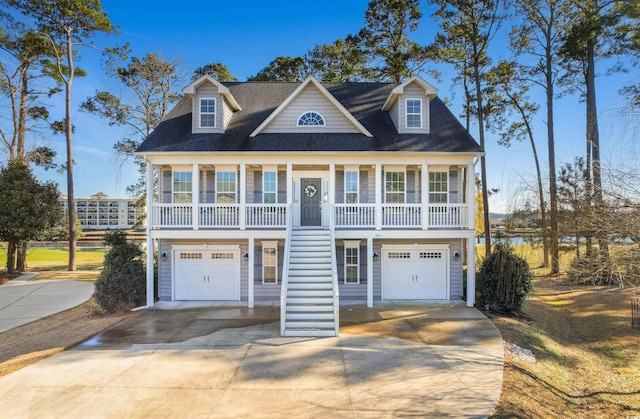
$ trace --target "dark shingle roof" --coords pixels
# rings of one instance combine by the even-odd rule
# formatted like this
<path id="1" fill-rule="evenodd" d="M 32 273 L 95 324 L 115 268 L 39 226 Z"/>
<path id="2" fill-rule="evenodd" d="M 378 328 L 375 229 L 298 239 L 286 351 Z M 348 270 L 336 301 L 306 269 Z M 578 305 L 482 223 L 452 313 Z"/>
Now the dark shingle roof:
<path id="1" fill-rule="evenodd" d="M 479 146 L 438 97 L 434 98 L 430 105 L 431 134 L 398 134 L 388 113 L 380 110 L 391 91 L 398 84 L 380 83 L 321 83 L 371 134 L 372 138 L 359 134 L 303 133 L 271 134 L 259 134 L 253 138 L 248 136 L 301 84 L 277 82 L 223 83 L 243 109 L 235 113 L 224 134 L 192 133 L 192 100 L 184 96 L 160 124 L 140 146 L 136 152 L 218 152 L 311 151 L 400 151 L 423 152 L 481 152 Z"/>

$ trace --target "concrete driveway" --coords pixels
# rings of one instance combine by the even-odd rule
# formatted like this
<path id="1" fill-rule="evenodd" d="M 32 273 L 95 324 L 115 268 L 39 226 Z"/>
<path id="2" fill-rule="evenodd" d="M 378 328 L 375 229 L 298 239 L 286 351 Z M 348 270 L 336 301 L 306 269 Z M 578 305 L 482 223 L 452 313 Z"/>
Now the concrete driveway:
<path id="1" fill-rule="evenodd" d="M 37 274 L 25 274 L 0 286 L 0 332 L 8 330 L 30 322 L 74 307 L 83 303 L 89 299 L 94 291 L 94 282 L 67 280 L 41 280 L 37 281 L 31 280 Z"/>
<path id="2" fill-rule="evenodd" d="M 148 310 L 134 314 L 103 333 L 76 347 L 0 379 L 0 411 L 4 417 L 350 417 L 446 416 L 451 417 L 486 417 L 492 412 L 500 396 L 503 362 L 503 344 L 498 330 L 477 310 L 454 303 L 424 307 L 385 306 L 371 309 L 364 307 L 346 307 L 341 310 L 341 333 L 339 338 L 279 338 L 278 307 L 172 310 Z"/>

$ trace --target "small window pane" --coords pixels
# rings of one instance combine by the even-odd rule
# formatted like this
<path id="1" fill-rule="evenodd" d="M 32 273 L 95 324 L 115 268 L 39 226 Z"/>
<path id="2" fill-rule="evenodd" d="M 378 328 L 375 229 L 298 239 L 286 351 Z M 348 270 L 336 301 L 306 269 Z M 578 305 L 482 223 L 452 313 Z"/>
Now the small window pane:
<path id="1" fill-rule="evenodd" d="M 447 172 L 429 172 L 429 203 L 448 203 L 448 176 Z"/>
<path id="2" fill-rule="evenodd" d="M 192 203 L 192 172 L 173 172 L 173 203 Z"/>
<path id="3" fill-rule="evenodd" d="M 355 247 L 345 247 L 345 283 L 359 283 L 359 248 Z"/>
<path id="4" fill-rule="evenodd" d="M 406 101 L 406 124 L 407 128 L 421 128 L 422 124 L 421 122 L 422 118 L 422 114 L 421 105 L 422 103 L 420 99 L 411 99 Z"/>
<path id="5" fill-rule="evenodd" d="M 200 127 L 207 128 L 215 128 L 215 106 L 215 99 L 200 99 Z"/>
<path id="6" fill-rule="evenodd" d="M 276 203 L 277 195 L 277 172 L 263 172 L 263 203 Z"/>
<path id="7" fill-rule="evenodd" d="M 236 203 L 236 172 L 216 172 L 216 203 L 229 204 Z"/>
<path id="8" fill-rule="evenodd" d="M 307 112 L 301 115 L 297 123 L 298 126 L 325 126 L 325 122 L 323 117 L 319 114 L 315 112 Z"/>
<path id="9" fill-rule="evenodd" d="M 274 247 L 263 247 L 263 283 L 277 283 L 277 249 Z"/>

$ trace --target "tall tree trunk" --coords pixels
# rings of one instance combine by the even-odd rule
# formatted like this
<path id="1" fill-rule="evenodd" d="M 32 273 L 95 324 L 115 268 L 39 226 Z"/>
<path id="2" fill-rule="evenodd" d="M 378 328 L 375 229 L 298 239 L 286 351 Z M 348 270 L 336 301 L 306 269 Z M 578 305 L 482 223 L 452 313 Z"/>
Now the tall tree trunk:
<path id="1" fill-rule="evenodd" d="M 609 259 L 608 228 L 604 222 L 605 208 L 603 199 L 599 144 L 599 136 L 596 95 L 595 86 L 595 44 L 594 40 L 590 38 L 587 42 L 586 96 L 587 118 L 587 141 L 591 144 L 592 160 L 593 190 L 594 210 L 595 220 L 593 220 L 596 230 L 596 237 L 598 241 L 600 256 L 607 260 Z"/>
<path id="2" fill-rule="evenodd" d="M 76 233 L 74 194 L 73 173 L 72 129 L 72 85 L 74 77 L 73 52 L 73 46 L 70 32 L 68 31 L 66 37 L 66 49 L 68 68 L 68 77 L 66 81 L 66 115 L 65 126 L 67 153 L 67 193 L 69 232 L 69 250 L 68 271 L 76 271 L 76 241 L 77 231 Z"/>
<path id="3" fill-rule="evenodd" d="M 26 243 L 20 243 L 17 247 L 17 257 L 16 270 L 20 272 L 22 272 L 26 271 L 27 267 L 27 256 L 28 242 L 24 242 Z"/>
<path id="4" fill-rule="evenodd" d="M 16 150 L 16 157 L 23 160 L 25 156 L 25 137 L 27 113 L 27 100 L 29 95 L 28 86 L 28 68 L 23 67 L 20 74 L 21 80 L 21 87 L 20 100 L 18 114 L 17 139 Z"/>
<path id="5" fill-rule="evenodd" d="M 490 219 L 488 197 L 488 190 L 486 168 L 486 159 L 484 153 L 481 157 L 481 175 L 484 218 L 485 254 L 487 257 L 491 252 L 491 242 Z M 474 62 L 474 76 L 476 91 L 477 115 L 478 120 L 479 138 L 481 149 L 485 152 L 484 123 L 484 119 L 482 102 L 481 81 L 479 68 L 478 55 L 476 51 Z"/>
<path id="6" fill-rule="evenodd" d="M 15 259 L 16 243 L 12 241 L 8 241 L 7 250 L 7 261 L 6 265 L 7 271 L 10 275 L 11 274 L 15 273 Z"/>
<path id="7" fill-rule="evenodd" d="M 560 271 L 559 264 L 558 229 L 558 214 L 557 191 L 556 167 L 555 156 L 554 121 L 554 92 L 553 69 L 553 53 L 550 36 L 545 47 L 546 61 L 545 75 L 546 89 L 547 123 L 547 139 L 549 167 L 549 202 L 550 206 L 549 211 L 549 251 L 551 259 L 551 264 L 550 275 L 558 275 Z"/>

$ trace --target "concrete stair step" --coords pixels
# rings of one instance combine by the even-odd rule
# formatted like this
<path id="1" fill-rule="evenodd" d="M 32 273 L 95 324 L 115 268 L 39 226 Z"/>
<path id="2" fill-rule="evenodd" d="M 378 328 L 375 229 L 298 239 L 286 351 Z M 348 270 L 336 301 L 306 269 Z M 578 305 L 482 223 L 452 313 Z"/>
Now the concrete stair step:
<path id="1" fill-rule="evenodd" d="M 293 289 L 289 288 L 287 292 L 288 298 L 300 298 L 304 297 L 313 298 L 333 298 L 333 289 Z"/>
<path id="2" fill-rule="evenodd" d="M 317 313 L 324 312 L 324 313 L 328 312 L 333 313 L 333 305 L 320 305 L 298 304 L 299 305 L 294 304 L 292 305 L 287 302 L 286 313 L 287 316 L 290 313 L 302 313 L 302 312 L 306 313 L 313 312 Z"/>
<path id="3" fill-rule="evenodd" d="M 328 282 L 288 282 L 288 291 L 299 290 L 327 290 L 332 291 L 332 283 Z"/>
<path id="4" fill-rule="evenodd" d="M 316 270 L 320 271 L 320 270 L 324 271 L 328 270 L 331 271 L 331 265 L 324 263 L 314 263 L 311 261 L 307 262 L 303 262 L 291 263 L 289 265 L 290 272 L 294 271 L 303 270 Z"/>
<path id="5" fill-rule="evenodd" d="M 326 304 L 333 305 L 333 297 L 324 297 L 306 296 L 304 297 L 287 297 L 287 306 L 304 304 L 305 305 L 321 305 Z"/>
<path id="6" fill-rule="evenodd" d="M 285 329 L 321 329 L 319 330 L 328 329 L 333 330 L 335 327 L 335 322 L 332 320 L 326 321 L 320 320 L 316 321 L 312 320 L 306 321 L 285 321 Z"/>
<path id="7" fill-rule="evenodd" d="M 307 277 L 311 276 L 320 277 L 327 277 L 331 278 L 332 269 L 293 269 L 290 267 L 289 273 L 289 277 Z"/>
<path id="8" fill-rule="evenodd" d="M 286 312 L 286 320 L 312 320 L 310 319 L 317 320 L 334 320 L 334 316 L 333 312 Z"/>
<path id="9" fill-rule="evenodd" d="M 284 336 L 287 337 L 335 337 L 336 333 L 335 330 L 306 329 L 285 329 Z"/>

